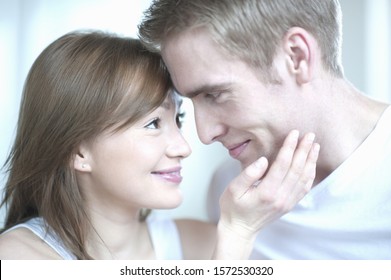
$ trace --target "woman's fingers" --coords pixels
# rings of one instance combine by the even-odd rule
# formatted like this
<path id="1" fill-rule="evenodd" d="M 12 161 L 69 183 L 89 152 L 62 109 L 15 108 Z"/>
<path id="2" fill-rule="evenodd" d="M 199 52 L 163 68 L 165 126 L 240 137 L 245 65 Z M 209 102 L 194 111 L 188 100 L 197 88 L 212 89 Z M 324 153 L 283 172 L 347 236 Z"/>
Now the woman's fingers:
<path id="1" fill-rule="evenodd" d="M 290 167 L 286 175 L 283 179 L 282 187 L 289 188 L 295 186 L 296 182 L 307 177 L 308 176 L 303 176 L 304 171 L 308 169 L 307 166 L 313 163 L 308 161 L 310 153 L 313 148 L 315 136 L 313 133 L 307 133 L 300 142 L 293 156 Z"/>
<path id="2" fill-rule="evenodd" d="M 293 157 L 295 153 L 298 144 L 299 136 L 299 132 L 296 130 L 292 130 L 288 135 L 279 151 L 275 160 L 271 166 L 267 174 L 263 180 L 264 185 L 280 185 L 283 181 L 287 174 L 291 166 Z"/>
<path id="3" fill-rule="evenodd" d="M 235 227 L 239 227 L 243 230 L 252 234 L 259 230 L 268 223 L 280 217 L 292 209 L 304 196 L 310 189 L 315 178 L 316 168 L 316 164 L 319 152 L 319 144 L 314 143 L 315 134 L 311 133 L 306 134 L 299 142 L 299 135 L 298 131 L 292 131 L 286 138 L 275 160 L 267 173 L 268 163 L 267 159 L 263 157 L 250 165 L 241 172 L 230 184 L 220 199 L 221 213 L 221 217 L 227 224 L 231 223 Z"/>
<path id="4" fill-rule="evenodd" d="M 319 144 L 314 144 L 315 135 L 312 133 L 308 133 L 299 141 L 299 136 L 297 131 L 292 131 L 287 137 L 277 156 L 275 161 L 262 181 L 260 188 L 259 195 L 262 200 L 267 202 L 278 212 L 285 213 L 291 210 L 304 196 L 310 189 L 314 180 L 316 171 L 316 163 L 318 156 L 319 148 Z"/>
<path id="5" fill-rule="evenodd" d="M 296 204 L 300 200 L 310 191 L 313 185 L 316 175 L 316 170 L 318 155 L 319 157 L 320 146 L 318 143 L 314 143 L 312 146 L 307 158 L 306 162 L 300 177 L 296 183 L 296 188 L 292 192 L 291 199 L 293 200 L 291 204 Z"/>
<path id="6" fill-rule="evenodd" d="M 268 166 L 268 160 L 264 157 L 262 157 L 257 160 L 245 168 L 231 183 L 229 187 L 230 191 L 234 193 L 234 197 L 239 198 L 243 196 L 247 192 L 250 187 L 256 186 L 259 181 L 264 175 L 266 171 Z"/>

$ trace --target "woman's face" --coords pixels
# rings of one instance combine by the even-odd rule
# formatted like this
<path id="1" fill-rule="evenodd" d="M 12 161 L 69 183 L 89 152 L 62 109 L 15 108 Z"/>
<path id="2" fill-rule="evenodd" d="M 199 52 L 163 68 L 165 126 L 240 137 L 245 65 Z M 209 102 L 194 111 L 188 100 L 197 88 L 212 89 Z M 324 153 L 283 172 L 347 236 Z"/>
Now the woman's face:
<path id="1" fill-rule="evenodd" d="M 118 209 L 138 209 L 143 208 L 160 209 L 177 207 L 182 201 L 182 195 L 179 186 L 181 182 L 181 160 L 191 154 L 191 149 L 183 137 L 178 122 L 178 107 L 169 96 L 166 101 L 158 108 L 129 127 L 114 133 L 107 132 L 101 135 L 87 146 L 87 153 L 90 172 L 84 173 L 88 176 L 84 182 L 88 182 L 83 189 L 86 196 L 88 204 L 96 209 L 119 207 Z"/>

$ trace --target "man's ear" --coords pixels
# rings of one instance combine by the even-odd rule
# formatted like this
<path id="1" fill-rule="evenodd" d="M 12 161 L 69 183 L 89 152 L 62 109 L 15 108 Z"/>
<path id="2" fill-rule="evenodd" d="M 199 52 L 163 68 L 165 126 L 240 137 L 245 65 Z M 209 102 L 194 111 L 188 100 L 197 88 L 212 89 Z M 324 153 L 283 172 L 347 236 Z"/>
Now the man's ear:
<path id="1" fill-rule="evenodd" d="M 287 62 L 288 69 L 290 73 L 296 76 L 296 82 L 299 84 L 304 84 L 310 81 L 313 75 L 314 67 L 315 51 L 316 42 L 312 35 L 305 30 L 298 27 L 290 28 L 284 37 L 283 48 L 286 54 Z"/>
<path id="2" fill-rule="evenodd" d="M 73 167 L 76 171 L 83 172 L 91 172 L 91 170 L 92 170 L 90 161 L 91 159 L 89 152 L 86 145 L 85 144 L 81 144 L 78 148 L 77 152 L 73 157 Z"/>

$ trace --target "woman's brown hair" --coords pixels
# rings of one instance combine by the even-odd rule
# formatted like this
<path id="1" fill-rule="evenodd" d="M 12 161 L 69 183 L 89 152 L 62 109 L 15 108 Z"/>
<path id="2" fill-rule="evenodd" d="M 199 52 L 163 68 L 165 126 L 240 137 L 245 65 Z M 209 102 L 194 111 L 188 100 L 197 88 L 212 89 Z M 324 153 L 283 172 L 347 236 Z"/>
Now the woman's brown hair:
<path id="1" fill-rule="evenodd" d="M 15 141 L 5 165 L 8 174 L 4 198 L 1 205 L 8 207 L 4 230 L 33 217 L 43 217 L 49 227 L 53 229 L 78 259 L 90 259 L 85 249 L 85 238 L 91 227 L 84 206 L 83 195 L 77 183 L 75 173 L 71 163 L 78 146 L 83 141 L 92 139 L 107 129 L 119 130 L 129 125 L 159 106 L 165 99 L 172 87 L 168 73 L 159 55 L 148 52 L 137 39 L 125 38 L 110 34 L 94 31 L 72 32 L 61 37 L 48 46 L 39 56 L 32 66 L 24 86 Z"/>

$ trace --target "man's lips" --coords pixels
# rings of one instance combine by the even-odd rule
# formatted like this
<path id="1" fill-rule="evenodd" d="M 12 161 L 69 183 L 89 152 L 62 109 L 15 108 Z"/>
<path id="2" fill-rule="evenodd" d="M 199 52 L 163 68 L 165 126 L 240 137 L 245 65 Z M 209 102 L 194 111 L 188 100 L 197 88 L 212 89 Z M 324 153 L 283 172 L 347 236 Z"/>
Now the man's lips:
<path id="1" fill-rule="evenodd" d="M 171 168 L 157 171 L 150 172 L 154 175 L 157 176 L 161 179 L 177 184 L 181 183 L 182 179 L 181 172 L 180 174 L 181 168 L 182 167 L 173 167 L 175 168 Z"/>
<path id="2" fill-rule="evenodd" d="M 236 159 L 236 157 L 237 159 L 240 155 L 245 149 L 250 141 L 251 140 L 248 140 L 241 143 L 234 145 L 229 148 L 228 148 L 230 156 Z"/>

